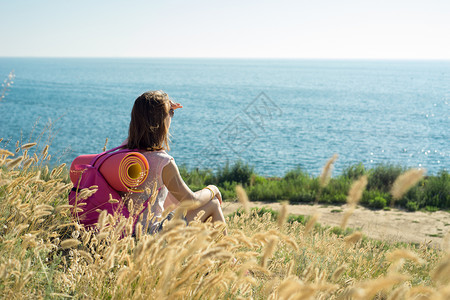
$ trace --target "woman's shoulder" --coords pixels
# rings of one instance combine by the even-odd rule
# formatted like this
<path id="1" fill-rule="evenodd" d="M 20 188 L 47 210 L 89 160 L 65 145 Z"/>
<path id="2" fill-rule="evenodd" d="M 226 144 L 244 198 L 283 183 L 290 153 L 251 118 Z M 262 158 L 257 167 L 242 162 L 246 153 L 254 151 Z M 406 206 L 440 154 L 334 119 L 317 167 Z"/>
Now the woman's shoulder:
<path id="1" fill-rule="evenodd" d="M 155 151 L 144 151 L 143 153 L 147 158 L 164 159 L 172 160 L 173 158 L 172 156 L 168 154 L 165 150 L 159 150 Z"/>
<path id="2" fill-rule="evenodd" d="M 167 165 L 172 161 L 174 161 L 173 157 L 168 154 L 167 153 L 167 152 L 163 150 L 158 150 L 160 151 L 147 151 L 143 152 L 143 153 L 147 160 L 150 166 L 154 166 L 153 167 L 157 173 L 157 174 L 161 174 L 163 168 Z"/>

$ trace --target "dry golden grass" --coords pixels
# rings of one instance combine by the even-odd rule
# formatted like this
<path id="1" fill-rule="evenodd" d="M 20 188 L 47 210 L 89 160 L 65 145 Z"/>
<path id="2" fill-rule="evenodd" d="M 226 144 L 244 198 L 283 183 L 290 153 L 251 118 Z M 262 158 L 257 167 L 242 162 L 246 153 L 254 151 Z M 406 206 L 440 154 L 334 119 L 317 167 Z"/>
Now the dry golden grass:
<path id="1" fill-rule="evenodd" d="M 397 200 L 401 198 L 409 189 L 418 183 L 425 173 L 425 169 L 411 169 L 402 174 L 397 178 L 393 184 L 391 189 L 391 193 L 393 197 L 393 199 Z"/>
<path id="2" fill-rule="evenodd" d="M 337 160 L 338 156 L 337 154 L 334 154 L 327 162 L 324 167 L 319 178 L 320 185 L 323 187 L 327 186 L 331 178 L 332 172 L 334 165 L 335 161 Z"/>
<path id="3" fill-rule="evenodd" d="M 347 201 L 348 207 L 344 214 L 343 219 L 341 223 L 341 227 L 344 228 L 346 227 L 348 220 L 353 213 L 355 209 L 357 204 L 360 200 L 362 196 L 364 190 L 368 182 L 367 177 L 365 175 L 360 178 L 354 182 L 350 188 L 347 198 Z"/>
<path id="4" fill-rule="evenodd" d="M 284 201 L 282 204 L 282 205 L 279 216 L 277 222 L 277 224 L 280 229 L 280 231 L 283 227 L 285 223 L 286 219 L 288 215 L 288 202 Z"/>
<path id="5" fill-rule="evenodd" d="M 237 185 L 236 187 L 236 191 L 237 197 L 239 201 L 243 207 L 245 212 L 247 213 L 250 211 L 249 204 L 249 200 L 247 195 L 245 191 L 241 185 Z"/>
<path id="6" fill-rule="evenodd" d="M 153 299 L 348 299 L 447 299 L 450 294 L 450 259 L 447 252 L 422 246 L 416 247 L 409 245 L 398 246 L 365 239 L 360 231 L 346 237 L 333 233 L 333 229 L 315 228 L 318 216 L 311 218 L 308 224 L 285 222 L 288 212 L 285 205 L 276 221 L 268 212 L 260 217 L 256 211 L 227 217 L 229 236 L 223 236 L 223 225 L 193 221 L 187 227 L 181 219 L 182 211 L 159 234 L 151 235 L 138 233 L 135 238 L 131 236 L 132 222 L 117 215 L 100 214 L 97 231 L 88 231 L 72 219 L 67 202 L 67 192 L 72 186 L 67 180 L 66 165 L 61 165 L 50 170 L 38 167 L 48 156 L 48 146 L 37 160 L 25 153 L 30 145 L 20 147 L 22 160 L 12 168 L 8 168 L 6 159 L 13 154 L 0 149 L 0 273 L 0 295 L 4 298 L 36 298 Z M 362 177 L 351 189 L 348 200 L 350 207 L 358 202 L 366 181 Z M 245 206 L 246 195 L 244 190 L 239 192 Z M 91 187 L 84 192 L 87 196 L 97 188 Z"/>

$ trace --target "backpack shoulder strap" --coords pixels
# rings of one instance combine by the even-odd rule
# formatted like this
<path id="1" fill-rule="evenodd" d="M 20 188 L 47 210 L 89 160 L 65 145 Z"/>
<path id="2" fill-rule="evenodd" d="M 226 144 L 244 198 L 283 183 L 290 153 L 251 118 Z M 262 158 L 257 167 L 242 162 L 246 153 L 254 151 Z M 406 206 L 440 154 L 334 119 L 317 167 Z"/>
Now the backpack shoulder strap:
<path id="1" fill-rule="evenodd" d="M 121 145 L 117 147 L 116 147 L 101 153 L 95 156 L 92 160 L 90 164 L 90 165 L 94 166 L 99 159 L 104 156 L 108 154 L 117 150 L 125 147 L 125 145 Z"/>

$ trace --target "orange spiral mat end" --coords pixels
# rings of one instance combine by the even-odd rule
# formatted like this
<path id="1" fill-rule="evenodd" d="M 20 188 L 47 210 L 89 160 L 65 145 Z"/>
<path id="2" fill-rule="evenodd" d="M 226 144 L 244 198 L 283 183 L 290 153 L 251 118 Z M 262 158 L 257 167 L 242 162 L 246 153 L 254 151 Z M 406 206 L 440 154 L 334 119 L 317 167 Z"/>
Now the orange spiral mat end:
<path id="1" fill-rule="evenodd" d="M 103 163 L 99 170 L 109 184 L 115 189 L 119 191 L 124 191 L 141 192 L 144 191 L 135 189 L 144 182 L 148 175 L 149 166 L 146 157 L 138 152 L 129 152 L 125 153 L 113 154 Z"/>

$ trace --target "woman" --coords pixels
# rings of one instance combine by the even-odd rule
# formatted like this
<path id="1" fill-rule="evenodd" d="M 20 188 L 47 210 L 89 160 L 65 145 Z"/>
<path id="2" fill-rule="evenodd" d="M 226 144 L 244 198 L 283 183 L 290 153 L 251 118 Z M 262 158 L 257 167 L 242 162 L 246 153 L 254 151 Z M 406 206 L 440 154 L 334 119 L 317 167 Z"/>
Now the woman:
<path id="1" fill-rule="evenodd" d="M 165 152 L 169 150 L 169 130 L 175 109 L 183 107 L 178 103 L 174 103 L 170 100 L 167 94 L 161 91 L 151 91 L 143 94 L 136 99 L 132 111 L 128 138 L 125 146 L 130 149 L 139 149 L 148 160 L 150 170 L 147 179 L 139 188 L 148 191 L 143 193 L 132 193 L 129 197 L 136 203 L 142 203 L 153 196 L 149 191 L 156 191 L 157 195 L 154 204 L 150 207 L 153 217 L 149 222 L 149 232 L 153 233 L 162 229 L 164 221 L 158 222 L 162 215 L 166 202 L 172 199 L 180 202 L 191 201 L 195 204 L 187 213 L 185 218 L 188 223 L 194 219 L 200 211 L 206 212 L 199 218 L 203 222 L 211 217 L 213 222 L 226 222 L 221 207 L 222 198 L 219 190 L 215 185 L 210 185 L 201 190 L 194 192 L 187 186 L 181 177 L 177 166 L 173 158 Z M 149 207 L 143 213 L 143 226 L 147 222 L 146 218 Z M 165 218 L 170 220 L 172 214 Z"/>

